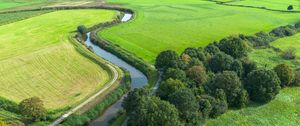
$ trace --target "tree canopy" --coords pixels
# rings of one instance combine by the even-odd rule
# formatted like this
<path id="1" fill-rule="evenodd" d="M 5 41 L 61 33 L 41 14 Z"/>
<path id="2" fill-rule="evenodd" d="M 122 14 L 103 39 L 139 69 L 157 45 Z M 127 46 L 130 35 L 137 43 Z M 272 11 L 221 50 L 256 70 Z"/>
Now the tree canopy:
<path id="1" fill-rule="evenodd" d="M 32 121 L 38 121 L 42 120 L 46 118 L 46 109 L 44 107 L 43 101 L 37 97 L 31 97 L 33 98 L 29 98 L 24 100 L 20 102 L 19 107 L 20 112 L 24 119 Z"/>

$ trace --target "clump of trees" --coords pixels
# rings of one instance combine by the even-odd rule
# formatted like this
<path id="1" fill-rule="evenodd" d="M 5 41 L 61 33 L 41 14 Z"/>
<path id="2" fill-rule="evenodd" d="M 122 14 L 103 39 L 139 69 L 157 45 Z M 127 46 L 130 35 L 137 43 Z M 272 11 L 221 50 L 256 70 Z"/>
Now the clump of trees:
<path id="1" fill-rule="evenodd" d="M 44 106 L 43 101 L 37 97 L 33 97 L 24 100 L 19 103 L 19 110 L 22 116 L 25 120 L 37 122 L 36 121 L 44 120 L 46 117 L 46 110 Z"/>
<path id="2" fill-rule="evenodd" d="M 77 31 L 82 34 L 86 34 L 88 31 L 88 29 L 83 25 L 81 25 L 77 27 Z"/>
<path id="3" fill-rule="evenodd" d="M 227 37 L 218 42 L 214 42 L 202 48 L 187 48 L 180 54 L 171 50 L 161 52 L 156 58 L 155 67 L 163 73 L 161 83 L 155 97 L 150 98 L 144 93 L 140 94 L 138 90 L 146 90 L 144 89 L 136 89 L 125 98 L 124 103 L 129 103 L 134 102 L 131 108 L 124 107 L 129 114 L 129 118 L 131 125 L 140 125 L 142 121 L 146 122 L 142 125 L 167 125 L 172 123 L 167 121 L 164 123 L 151 122 L 148 118 L 157 119 L 148 112 L 151 110 L 156 114 L 160 113 L 159 107 L 153 107 L 140 102 L 150 103 L 140 100 L 141 99 L 152 101 L 155 98 L 158 106 L 160 101 L 170 105 L 170 110 L 164 111 L 177 111 L 178 115 L 170 112 L 169 115 L 181 121 L 175 121 L 171 124 L 190 125 L 202 125 L 208 118 L 215 118 L 221 115 L 227 111 L 228 107 L 237 108 L 247 107 L 250 101 L 264 103 L 266 103 L 274 99 L 281 89 L 286 86 L 292 86 L 299 82 L 300 72 L 296 73 L 287 64 L 280 64 L 272 69 L 262 68 L 258 68 L 255 62 L 251 61 L 248 57 L 248 52 L 251 51 L 251 47 L 262 46 L 268 46 L 269 43 L 280 37 L 294 35 L 297 31 L 298 25 L 289 25 L 277 28 L 268 33 L 264 32 L 260 32 L 252 36 L 248 36 L 240 35 Z M 148 116 L 144 117 L 138 119 L 139 116 Z M 143 111 L 143 115 L 138 115 L 142 113 Z"/>

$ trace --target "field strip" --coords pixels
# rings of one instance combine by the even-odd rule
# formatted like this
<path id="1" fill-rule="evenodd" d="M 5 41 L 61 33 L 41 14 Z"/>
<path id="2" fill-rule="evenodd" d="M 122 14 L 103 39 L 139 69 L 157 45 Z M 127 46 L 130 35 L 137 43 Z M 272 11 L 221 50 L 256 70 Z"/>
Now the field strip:
<path id="1" fill-rule="evenodd" d="M 107 65 L 113 72 L 114 77 L 110 83 L 109 83 L 99 91 L 95 94 L 82 103 L 77 106 L 69 111 L 65 114 L 63 115 L 52 123 L 52 124 L 49 125 L 51 126 L 56 126 L 62 122 L 72 114 L 73 114 L 80 109 L 86 105 L 100 95 L 106 90 L 112 86 L 117 80 L 119 76 L 119 75 L 116 69 L 111 65 L 107 63 L 104 64 Z"/>

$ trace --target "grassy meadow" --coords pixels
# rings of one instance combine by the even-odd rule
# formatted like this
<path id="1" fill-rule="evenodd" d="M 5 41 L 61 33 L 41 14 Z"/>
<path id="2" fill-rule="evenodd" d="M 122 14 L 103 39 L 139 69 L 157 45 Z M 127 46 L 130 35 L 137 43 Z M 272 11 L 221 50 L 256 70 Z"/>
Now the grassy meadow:
<path id="1" fill-rule="evenodd" d="M 0 0 L 0 9 L 14 8 L 15 7 L 24 6 L 29 5 L 36 4 L 44 2 L 47 2 L 47 0 Z"/>
<path id="2" fill-rule="evenodd" d="M 118 13 L 114 11 L 102 10 L 66 10 L 62 11 L 58 11 L 45 14 L 31 18 L 0 26 L 0 96 L 18 102 L 26 98 L 34 96 L 39 96 L 44 102 L 47 109 L 56 109 L 72 105 L 82 100 L 102 87 L 105 83 L 109 81 L 110 77 L 109 73 L 94 62 L 81 55 L 76 49 L 68 40 L 71 31 L 75 31 L 77 26 L 83 24 L 89 27 L 90 26 L 103 22 L 110 21 Z"/>
<path id="3" fill-rule="evenodd" d="M 125 7 L 131 8 L 136 11 L 136 17 L 133 21 L 110 28 L 98 33 L 99 35 L 108 40 L 137 55 L 150 63 L 154 63 L 154 59 L 160 51 L 170 49 L 175 50 L 178 52 L 182 52 L 187 47 L 195 47 L 204 46 L 213 41 L 217 41 L 224 37 L 233 34 L 237 34 L 241 33 L 246 34 L 253 34 L 259 31 L 269 31 L 273 28 L 284 25 L 294 23 L 300 21 L 300 13 L 284 13 L 268 11 L 265 10 L 219 5 L 213 2 L 197 0 L 168 0 L 164 1 L 152 0 L 142 0 L 138 1 L 130 0 L 107 0 L 111 3 L 121 4 Z"/>
<path id="4" fill-rule="evenodd" d="M 253 105 L 250 107 L 238 110 L 231 110 L 222 115 L 216 119 L 209 120 L 206 125 L 209 126 L 245 126 L 298 126 L 300 123 L 300 108 L 299 110 L 300 104 L 300 87 L 293 87 L 291 88 L 286 88 L 281 90 L 279 95 L 277 95 L 275 99 L 270 102 L 270 103 L 262 105 Z"/>

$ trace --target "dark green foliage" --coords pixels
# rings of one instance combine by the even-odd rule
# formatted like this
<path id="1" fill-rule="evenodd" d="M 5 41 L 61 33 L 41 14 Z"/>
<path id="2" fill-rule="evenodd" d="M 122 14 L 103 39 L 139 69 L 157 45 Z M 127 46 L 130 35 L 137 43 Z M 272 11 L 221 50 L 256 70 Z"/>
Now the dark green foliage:
<path id="1" fill-rule="evenodd" d="M 184 52 L 181 54 L 185 54 L 188 55 L 192 58 L 196 58 L 200 60 L 201 61 L 206 61 L 206 57 L 204 53 L 199 49 L 195 48 L 186 48 Z"/>
<path id="2" fill-rule="evenodd" d="M 174 104 L 178 110 L 179 112 L 179 114 L 182 120 L 187 123 L 191 123 L 192 115 L 196 115 L 194 114 L 198 113 L 199 105 L 197 101 L 196 102 L 196 98 L 193 93 L 190 89 L 184 89 L 177 91 L 170 95 L 169 98 L 170 103 Z"/>
<path id="3" fill-rule="evenodd" d="M 275 39 L 276 41 L 276 37 L 272 36 L 269 34 L 265 32 L 259 32 L 257 33 L 253 36 L 246 36 L 246 39 L 252 43 L 253 43 L 253 45 L 257 47 L 258 46 L 268 46 L 270 42 L 274 41 Z"/>
<path id="4" fill-rule="evenodd" d="M 300 70 L 297 70 L 295 73 L 295 80 L 293 84 L 293 85 L 298 86 L 300 85 Z"/>
<path id="5" fill-rule="evenodd" d="M 215 118 L 226 112 L 228 108 L 227 103 L 226 101 L 219 99 L 215 99 L 215 98 L 208 95 L 202 95 L 198 101 L 199 101 L 199 109 L 202 113 L 204 118 L 208 116 L 206 115 L 209 114 L 209 117 L 214 118 Z M 226 95 L 224 94 L 223 94 L 224 96 Z M 207 103 L 208 101 L 209 103 L 209 104 Z M 211 106 L 208 105 L 210 104 Z"/>
<path id="6" fill-rule="evenodd" d="M 26 125 L 22 122 L 18 120 L 9 120 L 5 122 L 9 125 L 7 126 L 24 126 Z M 0 126 L 2 126 L 1 123 Z"/>
<path id="7" fill-rule="evenodd" d="M 126 97 L 125 97 L 123 101 L 122 106 L 126 111 L 129 115 L 130 114 L 135 111 L 136 107 L 137 109 L 138 104 L 143 96 L 148 96 L 150 94 L 148 90 L 144 88 L 135 88 L 134 90 L 130 91 Z"/>
<path id="8" fill-rule="evenodd" d="M 82 34 L 84 34 L 88 32 L 88 29 L 83 25 L 81 25 L 77 27 L 77 31 Z"/>
<path id="9" fill-rule="evenodd" d="M 227 103 L 228 101 L 229 106 L 236 107 L 241 107 L 239 101 L 241 101 L 237 98 L 239 98 L 239 92 L 243 91 L 242 90 L 242 85 L 240 80 L 236 73 L 232 71 L 225 71 L 222 73 L 218 73 L 207 85 L 209 91 L 208 92 L 213 95 L 216 94 L 217 90 L 218 89 L 222 89 L 226 95 Z"/>
<path id="10" fill-rule="evenodd" d="M 240 92 L 239 90 L 236 100 L 236 104 L 235 102 L 236 106 L 236 107 L 243 108 L 241 107 L 246 107 L 248 105 L 249 101 L 249 96 L 248 92 L 244 89 L 243 88 Z"/>
<path id="11" fill-rule="evenodd" d="M 212 55 L 214 55 L 220 52 L 220 49 L 214 44 L 211 44 L 207 45 L 204 49 L 204 50 L 207 54 L 208 53 Z"/>
<path id="12" fill-rule="evenodd" d="M 282 57 L 288 60 L 292 60 L 296 58 L 296 48 L 292 47 L 290 47 L 282 53 Z"/>
<path id="13" fill-rule="evenodd" d="M 31 97 L 33 98 L 29 98 L 24 100 L 20 102 L 19 107 L 20 112 L 23 118 L 30 121 L 37 121 L 44 120 L 46 117 L 46 112 L 47 112 L 45 108 L 44 107 L 43 101 L 41 100 L 37 97 Z"/>
<path id="14" fill-rule="evenodd" d="M 236 72 L 239 77 L 242 77 L 244 72 L 243 65 L 241 61 L 237 60 L 236 60 L 232 63 L 231 68 L 231 70 Z"/>
<path id="15" fill-rule="evenodd" d="M 254 70 L 258 69 L 257 68 L 257 64 L 255 62 L 251 61 L 247 58 L 245 58 L 241 59 L 241 60 L 243 67 L 243 71 L 244 69 L 243 73 L 243 77 L 247 77 L 248 74 Z"/>
<path id="16" fill-rule="evenodd" d="M 0 109 L 1 109 L 15 113 L 18 113 L 19 112 L 18 108 L 18 104 L 9 100 L 6 99 L 2 97 L 0 97 Z"/>
<path id="17" fill-rule="evenodd" d="M 188 66 L 188 68 L 195 66 L 204 66 L 204 64 L 199 60 L 200 59 L 192 58 L 189 63 Z"/>
<path id="18" fill-rule="evenodd" d="M 184 61 L 181 61 L 178 55 L 175 51 L 169 50 L 165 51 L 163 51 L 157 56 L 155 64 L 155 67 L 160 70 L 165 70 L 169 68 L 182 68 L 183 62 Z"/>
<path id="19" fill-rule="evenodd" d="M 239 37 L 234 36 L 230 36 L 230 37 L 225 38 L 221 40 L 218 46 L 220 50 L 224 52 L 229 55 L 230 55 L 235 58 L 240 58 L 246 56 L 247 56 L 248 48 L 247 42 L 243 40 Z"/>
<path id="20" fill-rule="evenodd" d="M 290 25 L 286 26 L 282 26 L 274 29 L 269 33 L 277 37 L 281 37 L 290 36 L 295 35 L 293 34 L 297 33 L 297 29 L 293 26 Z"/>
<path id="21" fill-rule="evenodd" d="M 250 96 L 250 99 L 257 102 L 268 102 L 274 98 L 279 93 L 280 89 L 280 81 L 278 77 L 274 71 L 272 70 L 261 69 L 253 71 L 248 75 L 248 76 L 246 84 L 246 88 Z"/>
<path id="22" fill-rule="evenodd" d="M 182 82 L 179 80 L 168 79 L 168 80 L 161 82 L 161 85 L 160 83 L 159 88 L 157 92 L 158 96 L 163 99 L 168 99 L 169 95 L 181 89 L 186 88 L 186 84 Z"/>
<path id="23" fill-rule="evenodd" d="M 274 70 L 277 74 L 277 75 L 279 78 L 281 82 L 281 87 L 290 86 L 291 86 L 295 79 L 295 74 L 294 70 L 293 70 L 286 64 L 281 64 L 277 65 L 274 69 Z"/>
<path id="24" fill-rule="evenodd" d="M 178 126 L 182 125 L 180 121 L 178 112 L 174 105 L 173 105 L 166 101 L 160 100 L 159 98 L 155 97 L 151 97 L 147 96 L 149 97 L 142 97 L 141 101 L 138 104 L 137 108 L 136 108 L 134 113 L 129 116 L 128 125 L 131 126 Z"/>
<path id="25" fill-rule="evenodd" d="M 198 87 L 204 83 L 208 80 L 208 77 L 206 73 L 206 68 L 203 66 L 194 66 L 190 68 L 187 71 L 187 76 L 188 78 L 196 83 Z"/>
<path id="26" fill-rule="evenodd" d="M 218 73 L 216 72 L 221 72 L 226 70 L 230 70 L 231 68 L 231 66 L 234 60 L 231 56 L 226 54 L 222 52 L 221 52 L 219 53 L 218 53 L 211 58 L 209 62 L 209 67 L 213 72 Z"/>
<path id="27" fill-rule="evenodd" d="M 293 10 L 294 9 L 293 5 L 289 5 L 287 8 L 287 10 Z"/>
<path id="28" fill-rule="evenodd" d="M 213 108 L 213 105 L 211 103 L 208 99 L 204 98 L 201 97 L 199 100 L 199 108 L 201 112 L 204 119 L 208 119 L 211 112 Z"/>
<path id="29" fill-rule="evenodd" d="M 299 22 L 295 24 L 295 28 L 298 28 L 296 29 L 300 28 L 300 22 Z"/>
<path id="30" fill-rule="evenodd" d="M 183 82 L 186 80 L 186 74 L 183 70 L 179 69 L 170 68 L 168 69 L 167 70 L 163 75 L 163 80 L 166 80 L 170 78 L 179 80 Z"/>

